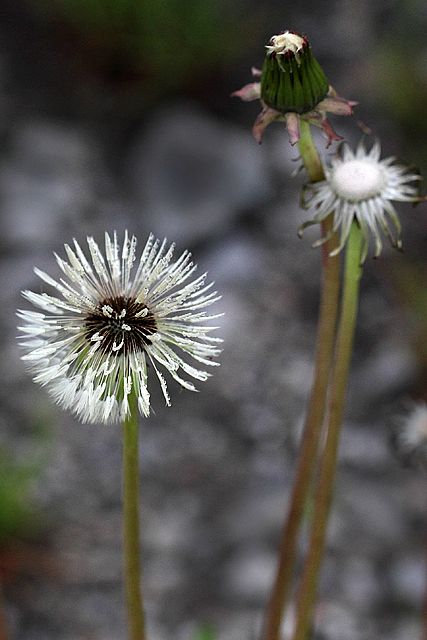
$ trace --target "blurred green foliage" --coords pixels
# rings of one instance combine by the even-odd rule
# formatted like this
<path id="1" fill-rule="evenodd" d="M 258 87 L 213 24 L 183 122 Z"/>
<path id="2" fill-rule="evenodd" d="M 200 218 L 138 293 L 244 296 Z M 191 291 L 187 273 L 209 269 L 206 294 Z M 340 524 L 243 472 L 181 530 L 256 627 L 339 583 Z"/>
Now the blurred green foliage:
<path id="1" fill-rule="evenodd" d="M 421 370 L 427 371 L 427 266 L 424 261 L 402 259 L 392 261 L 387 270 L 387 275 L 391 280 L 394 287 L 399 305 L 405 313 L 410 340 L 412 344 L 414 353 L 418 360 Z"/>
<path id="2" fill-rule="evenodd" d="M 215 640 L 216 636 L 215 630 L 214 630 L 213 626 L 206 624 L 200 626 L 192 640 Z"/>
<path id="3" fill-rule="evenodd" d="M 31 502 L 31 493 L 33 489 L 35 480 L 39 472 L 39 465 L 31 463 L 21 463 L 14 460 L 13 456 L 2 447 L 0 453 L 0 542 L 11 537 L 26 537 L 38 528 L 38 516 Z"/>
<path id="4" fill-rule="evenodd" d="M 243 3 L 231 3 L 224 0 L 209 1 L 203 0 L 31 0 L 33 10 L 40 19 L 49 24 L 65 39 L 71 39 L 70 53 L 97 73 L 114 80 L 125 80 L 143 85 L 145 100 L 149 101 L 165 93 L 190 86 L 194 81 L 204 80 L 210 74 L 232 62 L 249 47 L 257 26 L 256 16 L 250 16 Z"/>
<path id="5" fill-rule="evenodd" d="M 375 40 L 375 45 L 367 54 L 360 78 L 361 83 L 372 102 L 384 117 L 391 119 L 405 149 L 404 158 L 414 158 L 424 176 L 427 171 L 427 122 L 426 118 L 427 106 L 427 43 L 425 35 L 427 26 L 427 14 L 425 10 L 425 3 L 421 0 L 404 0 L 389 7 L 390 11 L 384 15 L 380 31 Z"/>

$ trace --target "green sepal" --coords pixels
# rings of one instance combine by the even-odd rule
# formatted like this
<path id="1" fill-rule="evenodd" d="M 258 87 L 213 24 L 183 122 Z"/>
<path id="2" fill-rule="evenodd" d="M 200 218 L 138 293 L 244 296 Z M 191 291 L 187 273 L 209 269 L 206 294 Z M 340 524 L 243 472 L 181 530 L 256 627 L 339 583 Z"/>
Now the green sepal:
<path id="1" fill-rule="evenodd" d="M 294 112 L 300 114 L 306 113 L 313 110 L 327 95 L 329 88 L 329 84 L 319 64 L 311 55 L 311 47 L 299 54 L 299 63 L 294 55 L 287 56 L 280 54 L 267 54 L 264 62 L 261 79 L 261 98 L 266 105 L 282 113 Z"/>

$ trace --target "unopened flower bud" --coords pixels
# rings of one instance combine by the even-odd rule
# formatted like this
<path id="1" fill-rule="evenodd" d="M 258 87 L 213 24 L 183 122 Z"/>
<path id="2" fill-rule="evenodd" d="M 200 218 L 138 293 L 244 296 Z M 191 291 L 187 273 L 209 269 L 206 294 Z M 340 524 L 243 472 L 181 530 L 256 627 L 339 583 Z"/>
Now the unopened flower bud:
<path id="1" fill-rule="evenodd" d="M 267 48 L 267 53 L 262 72 L 252 67 L 252 74 L 257 77 L 261 76 L 261 82 L 253 82 L 232 93 L 244 101 L 260 99 L 263 109 L 254 122 L 253 132 L 259 143 L 266 127 L 271 123 L 277 121 L 285 122 L 292 146 L 300 140 L 300 119 L 321 127 L 327 138 L 327 147 L 334 141 L 338 141 L 342 139 L 333 129 L 326 117 L 327 112 L 346 116 L 354 114 L 352 109 L 357 103 L 340 97 L 329 84 L 320 66 L 312 56 L 307 36 L 302 37 L 291 31 L 286 31 L 277 36 L 273 36 Z"/>
<path id="2" fill-rule="evenodd" d="M 270 43 L 266 48 L 267 52 L 262 71 L 261 82 L 261 98 L 267 106 L 283 114 L 291 112 L 302 114 L 312 111 L 328 94 L 329 84 L 325 75 L 318 62 L 313 58 L 307 36 L 301 36 L 291 31 L 287 31 L 279 35 L 272 37 Z"/>

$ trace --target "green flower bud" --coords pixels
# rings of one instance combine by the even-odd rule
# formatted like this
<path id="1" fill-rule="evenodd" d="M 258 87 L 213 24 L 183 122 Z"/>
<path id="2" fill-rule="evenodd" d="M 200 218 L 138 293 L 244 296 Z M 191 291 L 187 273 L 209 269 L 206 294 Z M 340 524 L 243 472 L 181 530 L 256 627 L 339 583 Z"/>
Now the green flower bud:
<path id="1" fill-rule="evenodd" d="M 329 89 L 329 84 L 326 77 L 317 61 L 313 58 L 307 37 L 302 37 L 294 32 L 287 31 L 277 36 L 273 36 L 268 46 L 261 77 L 261 98 L 266 105 L 283 114 L 291 112 L 302 114 L 312 111 L 326 96 Z"/>

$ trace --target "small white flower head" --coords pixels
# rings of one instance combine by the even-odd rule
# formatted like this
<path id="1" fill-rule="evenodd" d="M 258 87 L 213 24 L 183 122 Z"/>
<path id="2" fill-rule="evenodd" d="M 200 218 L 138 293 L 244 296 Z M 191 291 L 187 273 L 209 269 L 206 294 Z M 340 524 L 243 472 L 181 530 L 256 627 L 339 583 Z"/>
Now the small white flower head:
<path id="1" fill-rule="evenodd" d="M 105 233 L 105 257 L 91 236 L 87 238 L 92 265 L 74 239 L 74 249 L 65 244 L 68 262 L 54 254 L 65 277 L 56 280 L 36 268 L 35 273 L 61 296 L 23 291 L 24 298 L 43 311 L 19 311 L 18 315 L 25 323 L 19 328 L 23 335 L 21 345 L 26 352 L 22 359 L 29 363 L 38 383 L 44 385 L 55 401 L 78 416 L 84 422 L 118 422 L 130 415 L 129 394 L 135 392 L 140 413 L 147 417 L 150 410 L 150 398 L 147 386 L 147 365 L 152 367 L 160 383 L 167 406 L 170 402 L 165 380 L 157 365 L 164 367 L 176 381 L 188 390 L 196 390 L 192 382 L 181 377 L 179 371 L 204 382 L 210 374 L 187 363 L 188 356 L 205 365 L 218 365 L 212 359 L 220 353 L 218 346 L 220 339 L 208 335 L 215 327 L 204 324 L 217 316 L 208 316 L 203 309 L 220 299 L 205 282 L 206 273 L 192 279 L 196 267 L 187 251 L 172 263 L 174 244 L 168 248 L 165 240 L 161 243 L 150 235 L 139 260 L 136 261 L 136 237 L 129 238 L 127 231 L 121 248 L 115 232 L 112 239 Z"/>
<path id="2" fill-rule="evenodd" d="M 306 37 L 302 37 L 296 33 L 288 30 L 283 33 L 273 36 L 270 41 L 270 44 L 266 46 L 267 54 L 285 55 L 289 53 L 294 55 L 299 63 L 299 52 L 308 47 L 308 41 Z"/>
<path id="3" fill-rule="evenodd" d="M 411 410 L 406 417 L 399 418 L 398 427 L 396 431 L 394 440 L 397 451 L 406 462 L 420 462 L 427 467 L 427 404 L 423 401 L 419 401 L 412 406 Z"/>
<path id="4" fill-rule="evenodd" d="M 376 141 L 368 153 L 363 143 L 359 144 L 354 154 L 346 142 L 342 147 L 342 154 L 338 154 L 331 160 L 331 166 L 324 166 L 325 181 L 309 184 L 303 204 L 314 213 L 313 219 L 303 224 L 300 233 L 308 226 L 323 221 L 330 213 L 334 212 L 334 232 L 340 230 L 341 234 L 339 247 L 330 255 L 339 253 L 345 245 L 349 235 L 352 222 L 355 217 L 361 228 L 363 236 L 361 254 L 361 264 L 366 259 L 370 232 L 374 237 L 376 249 L 376 258 L 382 251 L 381 228 L 393 247 L 401 250 L 401 225 L 392 201 L 404 201 L 415 202 L 419 200 L 417 187 L 407 183 L 420 182 L 420 175 L 408 172 L 407 167 L 393 164 L 395 157 L 380 160 L 380 144 Z M 390 219 L 394 223 L 395 233 L 390 228 Z M 315 244 L 316 246 L 325 242 L 325 238 Z"/>

